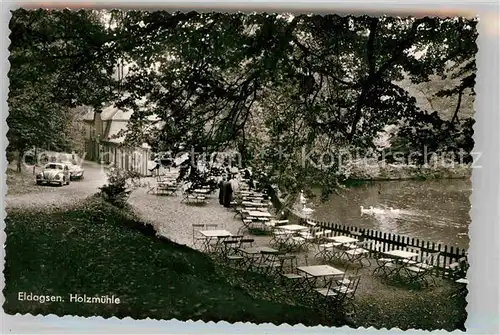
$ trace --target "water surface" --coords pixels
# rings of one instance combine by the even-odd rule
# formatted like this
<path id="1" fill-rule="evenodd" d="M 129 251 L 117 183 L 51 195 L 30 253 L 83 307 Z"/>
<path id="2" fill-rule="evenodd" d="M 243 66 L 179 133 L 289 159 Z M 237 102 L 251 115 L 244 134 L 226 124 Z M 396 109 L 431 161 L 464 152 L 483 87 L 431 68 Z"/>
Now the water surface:
<path id="1" fill-rule="evenodd" d="M 415 181 L 398 181 L 376 182 L 340 191 L 341 195 L 332 195 L 327 202 L 321 204 L 319 197 L 309 199 L 308 207 L 312 207 L 316 210 L 309 216 L 319 220 L 327 221 L 403 235 L 423 240 L 467 249 L 469 241 L 468 234 L 468 228 L 471 221 L 469 214 L 470 204 L 469 198 L 472 192 L 470 180 L 454 179 L 452 180 Z M 368 208 L 372 205 L 378 213 L 372 214 L 361 214 L 360 206 Z M 392 212 L 389 207 L 397 210 Z"/>

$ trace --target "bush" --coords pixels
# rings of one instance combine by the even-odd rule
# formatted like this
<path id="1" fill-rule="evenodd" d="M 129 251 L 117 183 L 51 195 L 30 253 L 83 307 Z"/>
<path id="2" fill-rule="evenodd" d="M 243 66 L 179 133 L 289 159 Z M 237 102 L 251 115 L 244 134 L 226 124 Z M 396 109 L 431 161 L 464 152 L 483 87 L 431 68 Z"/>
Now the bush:
<path id="1" fill-rule="evenodd" d="M 111 168 L 107 173 L 108 179 L 108 183 L 99 188 L 100 192 L 99 192 L 103 199 L 116 206 L 123 208 L 125 205 L 129 197 L 131 192 L 139 185 L 139 180 L 140 176 L 137 172 L 124 170 L 115 168 Z"/>

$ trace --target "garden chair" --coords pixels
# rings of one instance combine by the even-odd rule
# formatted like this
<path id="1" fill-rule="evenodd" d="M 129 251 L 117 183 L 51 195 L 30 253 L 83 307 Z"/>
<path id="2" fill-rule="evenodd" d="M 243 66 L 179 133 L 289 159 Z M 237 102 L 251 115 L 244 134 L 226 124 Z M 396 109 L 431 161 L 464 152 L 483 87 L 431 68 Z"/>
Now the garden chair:
<path id="1" fill-rule="evenodd" d="M 459 279 L 465 277 L 469 266 L 467 262 L 467 258 L 466 257 L 462 257 L 457 260 L 457 261 L 450 264 L 445 268 L 445 272 L 444 273 L 445 277 L 449 278 L 453 280 Z"/>
<path id="2" fill-rule="evenodd" d="M 283 254 L 278 252 L 261 251 L 261 255 L 259 263 L 253 265 L 254 270 L 260 273 L 267 275 L 276 275 L 280 273 L 281 262 L 278 256 Z"/>
<path id="3" fill-rule="evenodd" d="M 271 240 L 270 241 L 270 245 L 279 249 L 281 249 L 283 245 L 285 245 L 287 241 L 291 236 L 292 235 L 288 232 L 278 228 L 275 228 L 272 232 Z"/>
<path id="4" fill-rule="evenodd" d="M 288 255 L 277 255 L 281 263 L 280 270 L 281 268 L 281 276 L 282 282 L 290 286 L 292 290 L 296 290 L 300 288 L 300 284 L 301 284 L 304 277 L 298 273 L 297 268 L 298 264 L 296 255 Z"/>
<path id="5" fill-rule="evenodd" d="M 366 247 L 370 244 L 367 242 L 358 242 L 348 246 L 348 250 L 345 250 L 340 256 L 346 264 L 348 262 L 355 263 L 359 263 L 362 268 L 364 266 L 363 261 L 364 260 L 368 261 L 368 266 L 371 266 L 371 262 L 369 258 L 370 252 Z"/>
<path id="6" fill-rule="evenodd" d="M 205 224 L 192 224 L 192 242 L 194 249 L 198 246 L 204 246 L 204 245 L 206 241 L 206 237 L 201 234 L 200 231 L 205 229 Z"/>
<path id="7" fill-rule="evenodd" d="M 253 245 L 255 241 L 255 239 L 251 238 L 246 238 L 244 237 L 240 239 L 240 243 L 239 248 L 246 248 L 253 247 Z"/>
<path id="8" fill-rule="evenodd" d="M 372 274 L 373 276 L 377 273 L 381 273 L 384 278 L 388 279 L 399 273 L 399 271 L 403 268 L 403 264 L 401 262 L 397 262 L 397 260 L 393 258 L 389 258 L 384 257 L 376 259 L 377 266 L 374 270 Z"/>
<path id="9" fill-rule="evenodd" d="M 435 252 L 429 254 L 422 259 L 422 262 L 414 264 L 410 264 L 410 266 L 406 266 L 404 269 L 407 276 L 411 283 L 415 283 L 426 286 L 430 283 L 427 281 L 427 277 L 431 278 L 435 285 L 435 281 L 432 275 L 433 270 L 437 263 L 439 258 L 440 252 Z"/>
<path id="10" fill-rule="evenodd" d="M 341 284 L 332 288 L 337 293 L 337 297 L 336 301 L 338 306 L 342 307 L 343 310 L 347 312 L 348 308 L 347 307 L 351 307 L 351 310 L 349 314 L 355 313 L 355 305 L 354 301 L 355 299 L 355 295 L 361 279 L 361 275 L 355 274 L 357 275 L 351 275 L 346 278 L 342 281 L 348 284 Z"/>
<path id="11" fill-rule="evenodd" d="M 340 296 L 338 292 L 334 289 L 342 285 L 337 282 L 343 280 L 345 276 L 345 273 L 342 277 L 331 278 L 327 281 L 325 286 L 313 289 L 317 294 L 316 298 L 319 300 L 315 302 L 325 308 L 330 309 L 331 305 L 336 305 L 339 301 Z"/>
<path id="12" fill-rule="evenodd" d="M 240 244 L 240 239 L 228 238 L 230 239 L 225 240 L 222 242 L 223 246 L 223 249 L 222 258 L 230 264 L 234 264 L 237 266 L 241 266 L 244 261 L 244 257 L 238 252 Z"/>

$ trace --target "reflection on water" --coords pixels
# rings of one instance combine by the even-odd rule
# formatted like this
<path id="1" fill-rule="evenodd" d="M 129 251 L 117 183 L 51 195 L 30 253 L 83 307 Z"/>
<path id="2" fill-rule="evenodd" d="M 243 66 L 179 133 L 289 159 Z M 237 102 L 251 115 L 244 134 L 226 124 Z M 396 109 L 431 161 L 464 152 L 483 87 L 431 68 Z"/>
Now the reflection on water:
<path id="1" fill-rule="evenodd" d="M 379 230 L 383 232 L 399 234 L 427 241 L 463 248 L 468 248 L 469 239 L 467 234 L 470 221 L 469 211 L 470 207 L 469 197 L 472 193 L 470 180 L 439 180 L 435 181 L 396 181 L 372 183 L 359 187 L 342 190 L 341 196 L 333 195 L 326 203 L 320 203 L 319 197 L 310 200 L 314 205 L 315 210 L 311 217 L 320 220 L 371 229 Z M 361 206 L 368 210 L 372 205 L 373 209 L 362 213 Z"/>

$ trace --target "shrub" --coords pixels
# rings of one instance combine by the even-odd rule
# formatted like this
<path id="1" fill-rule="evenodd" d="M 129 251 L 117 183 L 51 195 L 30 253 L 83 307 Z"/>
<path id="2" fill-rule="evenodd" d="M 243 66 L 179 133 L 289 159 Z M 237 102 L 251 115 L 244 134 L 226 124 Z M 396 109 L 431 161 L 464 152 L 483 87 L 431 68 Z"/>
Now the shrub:
<path id="1" fill-rule="evenodd" d="M 140 176 L 137 172 L 124 170 L 115 168 L 110 168 L 107 174 L 108 179 L 108 183 L 99 188 L 100 192 L 99 192 L 103 199 L 111 203 L 116 206 L 120 207 L 124 207 L 131 193 L 139 184 L 139 180 Z"/>

